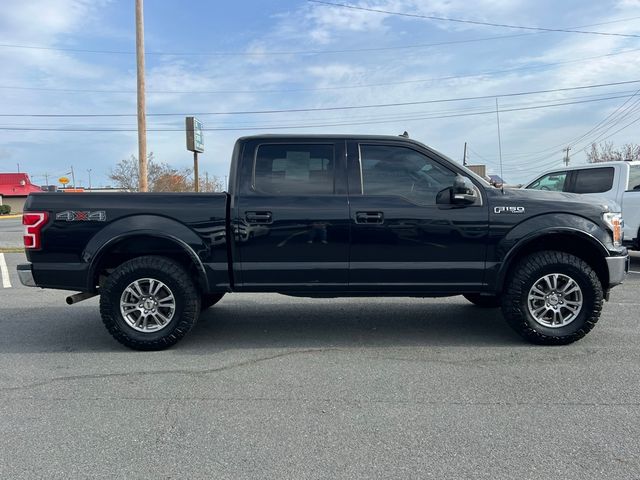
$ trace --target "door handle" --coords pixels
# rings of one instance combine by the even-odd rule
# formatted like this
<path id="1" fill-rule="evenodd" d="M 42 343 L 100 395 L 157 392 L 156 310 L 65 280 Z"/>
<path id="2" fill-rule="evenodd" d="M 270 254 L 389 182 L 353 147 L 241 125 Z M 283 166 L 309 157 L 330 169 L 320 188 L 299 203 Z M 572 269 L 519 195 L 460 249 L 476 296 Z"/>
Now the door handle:
<path id="1" fill-rule="evenodd" d="M 266 211 L 260 211 L 258 212 L 252 211 L 248 212 L 245 212 L 245 216 L 246 220 L 250 223 L 261 224 L 271 224 L 273 221 L 272 216 L 272 212 Z"/>
<path id="2" fill-rule="evenodd" d="M 356 223 L 363 224 L 380 224 L 384 223 L 384 217 L 383 212 L 356 212 Z"/>

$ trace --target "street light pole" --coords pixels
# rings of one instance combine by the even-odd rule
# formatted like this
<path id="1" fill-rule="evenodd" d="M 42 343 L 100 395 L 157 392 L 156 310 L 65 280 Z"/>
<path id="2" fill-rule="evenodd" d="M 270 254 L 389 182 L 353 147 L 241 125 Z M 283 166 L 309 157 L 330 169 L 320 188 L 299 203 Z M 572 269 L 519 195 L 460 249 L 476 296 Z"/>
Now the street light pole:
<path id="1" fill-rule="evenodd" d="M 143 0 L 136 0 L 135 6 L 136 32 L 136 48 L 137 70 L 137 109 L 138 131 L 139 169 L 139 191 L 144 192 L 148 192 L 148 177 L 147 160 L 146 137 L 145 87 L 145 68 L 144 43 Z"/>
<path id="2" fill-rule="evenodd" d="M 88 174 L 89 178 L 89 190 L 93 189 L 92 188 L 91 179 L 91 173 L 92 169 L 87 169 Z"/>

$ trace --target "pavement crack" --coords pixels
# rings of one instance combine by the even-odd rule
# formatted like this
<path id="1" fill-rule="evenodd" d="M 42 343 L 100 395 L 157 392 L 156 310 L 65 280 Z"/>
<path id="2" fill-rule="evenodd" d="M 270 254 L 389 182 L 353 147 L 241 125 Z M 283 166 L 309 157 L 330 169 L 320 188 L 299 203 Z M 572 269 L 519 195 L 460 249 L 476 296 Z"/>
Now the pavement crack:
<path id="1" fill-rule="evenodd" d="M 282 352 L 267 356 L 249 359 L 213 368 L 201 370 L 183 369 L 126 372 L 63 376 L 19 386 L 0 388 L 0 392 L 7 392 L 16 391 L 40 387 L 56 383 L 66 382 L 78 380 L 88 380 L 114 378 L 125 378 L 133 376 L 176 375 L 180 375 L 203 376 L 258 364 L 264 362 L 289 356 L 306 354 L 311 353 L 322 353 L 327 351 L 336 350 L 335 348 L 313 348 Z"/>

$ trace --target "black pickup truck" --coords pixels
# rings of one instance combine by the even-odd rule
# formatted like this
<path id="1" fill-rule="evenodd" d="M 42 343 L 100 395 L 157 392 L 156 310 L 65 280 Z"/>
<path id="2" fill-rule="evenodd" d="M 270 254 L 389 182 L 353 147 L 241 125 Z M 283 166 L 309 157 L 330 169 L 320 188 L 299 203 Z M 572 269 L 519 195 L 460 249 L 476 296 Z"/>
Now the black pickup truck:
<path id="1" fill-rule="evenodd" d="M 566 344 L 581 338 L 594 327 L 610 289 L 624 280 L 629 258 L 621 242 L 621 221 L 618 206 L 571 194 L 494 188 L 473 173 L 425 145 L 403 137 L 319 135 L 309 136 L 264 135 L 238 139 L 233 153 L 228 194 L 83 193 L 79 194 L 33 193 L 27 201 L 23 221 L 25 225 L 25 246 L 29 263 L 17 266 L 23 285 L 79 291 L 67 299 L 69 304 L 100 294 L 100 312 L 107 329 L 120 342 L 135 349 L 154 350 L 174 345 L 194 326 L 202 309 L 209 308 L 229 292 L 269 292 L 308 297 L 369 296 L 401 296 L 432 297 L 462 295 L 480 307 L 501 307 L 507 322 L 525 339 L 540 344 Z"/>

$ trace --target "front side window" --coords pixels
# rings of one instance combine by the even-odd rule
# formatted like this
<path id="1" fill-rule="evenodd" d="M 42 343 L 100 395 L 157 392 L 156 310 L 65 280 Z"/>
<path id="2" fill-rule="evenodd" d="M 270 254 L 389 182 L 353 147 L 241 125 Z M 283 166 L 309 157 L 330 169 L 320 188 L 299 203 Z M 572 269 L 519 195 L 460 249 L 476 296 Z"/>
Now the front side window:
<path id="1" fill-rule="evenodd" d="M 438 193 L 454 184 L 456 173 L 444 167 L 421 153 L 406 147 L 373 145 L 360 145 L 360 154 L 362 189 L 362 195 L 392 195 L 401 196 L 414 203 L 425 205 L 435 205 Z"/>
<path id="2" fill-rule="evenodd" d="M 610 191 L 613 185 L 614 173 L 614 167 L 601 167 L 603 168 L 598 168 L 579 170 L 575 170 L 575 182 L 573 190 L 574 193 L 581 193 L 585 194 L 590 193 L 600 193 Z"/>
<path id="3" fill-rule="evenodd" d="M 256 153 L 254 168 L 254 189 L 258 192 L 267 194 L 284 195 L 334 194 L 334 145 L 286 144 L 273 144 L 271 145 L 260 145 Z"/>
<path id="4" fill-rule="evenodd" d="M 556 172 L 545 175 L 539 178 L 526 187 L 527 189 L 531 189 L 551 191 L 561 192 L 564 191 L 567 174 L 566 170 L 561 172 Z"/>
<path id="5" fill-rule="evenodd" d="M 629 180 L 627 190 L 640 190 L 640 165 L 630 165 Z"/>

